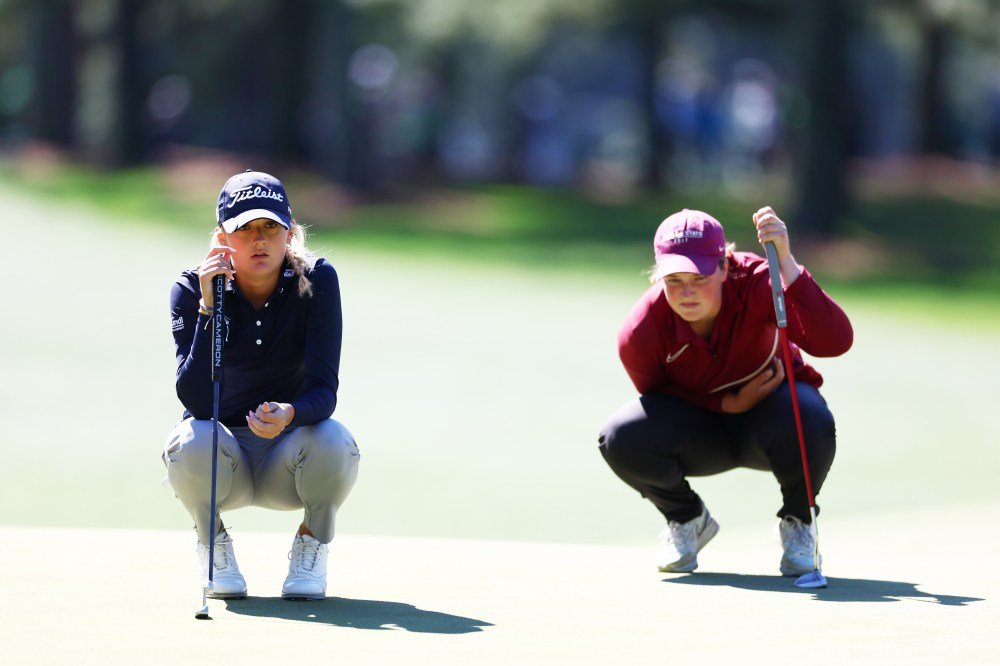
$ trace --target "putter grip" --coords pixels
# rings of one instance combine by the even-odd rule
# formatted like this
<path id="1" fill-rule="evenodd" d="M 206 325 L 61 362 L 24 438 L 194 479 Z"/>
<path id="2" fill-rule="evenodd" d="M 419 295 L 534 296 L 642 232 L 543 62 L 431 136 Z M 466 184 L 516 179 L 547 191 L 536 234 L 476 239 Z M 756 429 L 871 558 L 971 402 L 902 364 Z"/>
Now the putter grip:
<path id="1" fill-rule="evenodd" d="M 222 377 L 223 330 L 224 324 L 225 275 L 217 275 L 213 279 L 214 308 L 212 322 L 212 347 L 211 378 L 214 383 L 220 382 Z"/>
<path id="2" fill-rule="evenodd" d="M 764 247 L 767 260 L 777 324 L 779 328 L 787 328 L 787 316 L 778 259 L 776 249 L 773 242 L 765 242 Z"/>

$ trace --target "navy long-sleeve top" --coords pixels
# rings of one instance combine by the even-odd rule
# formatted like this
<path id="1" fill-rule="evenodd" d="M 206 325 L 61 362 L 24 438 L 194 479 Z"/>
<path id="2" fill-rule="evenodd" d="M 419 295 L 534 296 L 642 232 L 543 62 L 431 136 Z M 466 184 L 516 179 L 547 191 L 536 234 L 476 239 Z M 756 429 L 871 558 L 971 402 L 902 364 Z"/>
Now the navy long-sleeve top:
<path id="1" fill-rule="evenodd" d="M 241 295 L 235 282 L 230 282 L 224 301 L 224 313 L 228 328 L 223 348 L 221 394 L 219 414 L 220 422 L 228 426 L 246 426 L 245 415 L 266 401 L 291 403 L 296 411 L 292 426 L 311 425 L 330 417 L 336 407 L 342 337 L 342 311 L 338 276 L 332 265 L 320 257 L 305 273 L 312 283 L 312 296 L 299 296 L 296 276 L 286 262 L 277 286 L 259 312 Z M 185 409 L 184 418 L 211 419 L 213 395 L 211 375 L 211 318 L 198 313 L 201 291 L 197 272 L 185 270 L 171 288 L 170 308 L 177 363 L 176 392 Z"/>

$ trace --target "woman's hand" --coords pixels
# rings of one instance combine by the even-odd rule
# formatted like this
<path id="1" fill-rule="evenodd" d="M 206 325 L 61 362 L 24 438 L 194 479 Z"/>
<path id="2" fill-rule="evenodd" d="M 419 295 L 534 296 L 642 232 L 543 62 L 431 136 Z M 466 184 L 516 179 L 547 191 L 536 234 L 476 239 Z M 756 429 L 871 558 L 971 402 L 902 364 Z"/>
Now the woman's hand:
<path id="1" fill-rule="evenodd" d="M 251 431 L 263 438 L 272 439 L 278 436 L 293 421 L 295 411 L 293 405 L 286 403 L 264 402 L 253 412 L 248 412 L 246 419 Z"/>
<path id="2" fill-rule="evenodd" d="M 762 247 L 768 242 L 774 243 L 777 253 L 780 270 L 785 287 L 790 286 L 801 273 L 797 263 L 791 253 L 787 228 L 786 224 L 779 218 L 771 207 L 767 206 L 758 210 L 753 216 L 753 221 L 757 230 L 758 239 Z"/>
<path id="3" fill-rule="evenodd" d="M 769 395 L 781 384 L 785 377 L 785 373 L 782 362 L 775 357 L 770 365 L 736 391 L 729 392 L 723 398 L 721 406 L 723 412 L 733 414 L 748 411 Z"/>
<path id="4" fill-rule="evenodd" d="M 232 279 L 236 274 L 229 256 L 237 250 L 224 245 L 213 246 L 205 258 L 197 267 L 203 303 L 208 308 L 212 308 L 214 304 L 214 291 L 212 285 L 212 279 L 217 275 L 226 275 L 227 279 Z"/>

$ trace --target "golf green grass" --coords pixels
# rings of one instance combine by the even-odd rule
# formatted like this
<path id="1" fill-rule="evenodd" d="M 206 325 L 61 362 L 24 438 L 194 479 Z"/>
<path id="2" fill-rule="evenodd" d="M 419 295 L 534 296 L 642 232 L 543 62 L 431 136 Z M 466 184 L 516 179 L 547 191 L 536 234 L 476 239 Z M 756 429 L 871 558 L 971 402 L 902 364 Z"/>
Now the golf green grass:
<path id="1" fill-rule="evenodd" d="M 824 519 L 827 589 L 803 590 L 777 574 L 777 546 L 755 530 L 723 530 L 701 554 L 697 573 L 674 575 L 656 572 L 646 547 L 341 534 L 333 543 L 328 594 L 324 602 L 289 602 L 279 598 L 290 535 L 234 530 L 239 561 L 248 585 L 248 599 L 209 602 L 211 622 L 192 619 L 201 602 L 185 530 L 42 529 L 0 526 L 0 569 L 18 573 L 3 583 L 0 623 L 6 630 L 3 654 L 9 664 L 216 664 L 223 649 L 227 660 L 245 664 L 282 664 L 292 652 L 322 663 L 350 660 L 351 664 L 593 664 L 734 663 L 887 664 L 992 664 L 1000 647 L 996 633 L 998 580 L 988 574 L 999 542 L 995 533 L 981 529 L 1000 507 L 997 502 L 967 506 L 959 516 L 945 510 L 924 509 Z M 976 547 L 961 550 L 961 566 L 954 566 L 955 546 L 977 533 Z"/>
<path id="2" fill-rule="evenodd" d="M 321 247 L 339 270 L 344 300 L 345 332 L 338 417 L 355 434 L 363 453 L 359 481 L 338 518 L 338 530 L 353 534 L 451 537 L 650 545 L 661 524 L 656 512 L 609 472 L 596 450 L 596 434 L 607 414 L 635 394 L 616 357 L 615 337 L 619 325 L 644 286 L 639 267 L 598 271 L 507 262 L 350 243 L 339 245 L 333 231 L 317 236 Z M 9 294 L 0 339 L 5 350 L 0 396 L 6 432 L 0 442 L 5 463 L 0 472 L 0 525 L 185 529 L 191 521 L 162 480 L 159 454 L 164 437 L 182 410 L 173 392 L 174 361 L 167 306 L 168 288 L 181 269 L 199 261 L 208 238 L 187 222 L 175 228 L 117 214 L 114 220 L 59 199 L 42 199 L 3 186 L 8 232 L 33 243 L 9 246 L 1 266 Z M 993 472 L 1000 464 L 1000 452 L 995 445 L 998 349 L 994 302 L 869 287 L 864 289 L 830 288 L 851 315 L 856 329 L 855 348 L 842 358 L 815 361 L 827 381 L 823 391 L 838 419 L 838 457 L 819 500 L 825 517 L 855 517 L 881 512 L 964 506 L 1000 498 Z M 738 471 L 694 482 L 724 528 L 770 530 L 779 501 L 777 486 L 766 473 Z M 239 530 L 292 531 L 300 516 L 251 508 L 227 514 L 226 521 Z"/>

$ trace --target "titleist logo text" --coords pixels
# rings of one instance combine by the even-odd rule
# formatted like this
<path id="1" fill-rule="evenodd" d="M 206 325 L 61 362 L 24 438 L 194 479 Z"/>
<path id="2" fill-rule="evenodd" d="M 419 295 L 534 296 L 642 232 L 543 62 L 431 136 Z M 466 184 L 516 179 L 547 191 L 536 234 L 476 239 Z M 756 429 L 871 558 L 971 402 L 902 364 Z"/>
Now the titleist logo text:
<path id="1" fill-rule="evenodd" d="M 238 202 L 253 198 L 268 198 L 284 202 L 284 196 L 280 193 L 273 192 L 272 190 L 258 186 L 252 188 L 248 187 L 234 192 L 231 200 L 227 207 L 231 208 Z"/>

